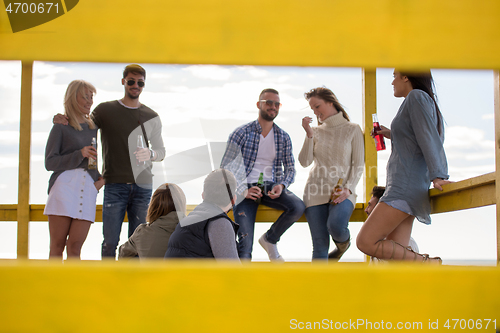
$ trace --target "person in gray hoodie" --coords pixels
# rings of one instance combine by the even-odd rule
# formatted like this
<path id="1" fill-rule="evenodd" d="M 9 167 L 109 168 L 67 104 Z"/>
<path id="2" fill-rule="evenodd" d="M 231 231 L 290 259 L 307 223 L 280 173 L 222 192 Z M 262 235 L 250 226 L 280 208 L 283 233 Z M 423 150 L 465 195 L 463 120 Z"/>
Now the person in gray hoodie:
<path id="1" fill-rule="evenodd" d="M 204 182 L 203 196 L 203 202 L 199 205 L 185 218 L 180 221 L 170 239 L 165 257 L 166 259 L 177 258 L 210 258 L 218 260 L 231 260 L 239 262 L 238 254 L 236 244 L 236 233 L 238 229 L 238 225 L 231 220 L 227 214 L 232 208 L 236 199 L 235 191 L 236 187 L 236 179 L 232 173 L 223 169 L 218 169 L 209 174 Z"/>

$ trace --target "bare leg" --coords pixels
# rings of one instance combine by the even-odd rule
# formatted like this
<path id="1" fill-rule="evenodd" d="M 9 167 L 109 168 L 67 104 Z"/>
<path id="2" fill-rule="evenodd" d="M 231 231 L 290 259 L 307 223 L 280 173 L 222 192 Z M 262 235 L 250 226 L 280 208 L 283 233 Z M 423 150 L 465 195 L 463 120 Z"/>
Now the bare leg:
<path id="1" fill-rule="evenodd" d="M 80 259 L 81 249 L 86 238 L 91 225 L 90 221 L 83 220 L 73 219 L 69 231 L 69 236 L 67 242 L 67 251 L 68 259 Z"/>
<path id="2" fill-rule="evenodd" d="M 367 255 L 374 256 L 380 259 L 409 260 L 425 261 L 431 259 L 426 255 L 417 254 L 407 248 L 411 233 L 414 217 L 381 202 L 377 205 L 364 224 L 359 233 L 357 239 L 357 245 L 359 249 Z"/>
<path id="3" fill-rule="evenodd" d="M 58 259 L 62 260 L 62 256 L 66 243 L 67 236 L 71 225 L 71 218 L 66 216 L 50 215 L 48 217 L 49 224 L 50 244 L 50 248 L 49 259 Z"/>

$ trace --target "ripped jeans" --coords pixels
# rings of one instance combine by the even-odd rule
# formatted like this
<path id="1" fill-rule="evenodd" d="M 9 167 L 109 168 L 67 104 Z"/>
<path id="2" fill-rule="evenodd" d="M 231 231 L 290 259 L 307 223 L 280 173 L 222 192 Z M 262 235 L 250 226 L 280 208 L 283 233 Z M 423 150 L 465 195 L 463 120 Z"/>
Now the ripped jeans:
<path id="1" fill-rule="evenodd" d="M 138 225 L 146 222 L 146 215 L 152 192 L 151 185 L 143 185 L 120 183 L 112 183 L 104 185 L 104 194 L 102 218 L 103 222 L 103 235 L 104 239 L 102 245 L 102 257 L 116 257 L 116 249 L 118 245 L 123 221 L 125 216 L 125 212 L 127 212 L 128 220 L 128 237 L 132 235 Z"/>
<path id="2" fill-rule="evenodd" d="M 290 191 L 285 188 L 279 198 L 272 199 L 265 195 L 262 198 L 261 204 L 275 209 L 284 211 L 276 221 L 272 224 L 270 228 L 266 233 L 266 237 L 269 242 L 274 244 L 277 243 L 288 228 L 303 215 L 305 208 L 303 201 Z M 239 224 L 238 235 L 238 253 L 240 258 L 246 258 L 251 259 L 251 255 L 253 247 L 255 219 L 259 204 L 253 200 L 245 198 L 234 207 L 234 214 L 235 222 Z M 275 183 L 265 181 L 265 192 L 271 190 Z M 248 184 L 249 188 L 257 184 Z"/>

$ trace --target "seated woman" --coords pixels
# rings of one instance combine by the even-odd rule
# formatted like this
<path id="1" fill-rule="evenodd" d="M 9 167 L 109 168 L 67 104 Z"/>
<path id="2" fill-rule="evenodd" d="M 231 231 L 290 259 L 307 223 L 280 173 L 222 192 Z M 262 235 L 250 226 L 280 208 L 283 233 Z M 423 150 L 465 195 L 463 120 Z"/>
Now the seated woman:
<path id="1" fill-rule="evenodd" d="M 227 213 L 232 207 L 237 197 L 233 194 L 236 188 L 236 179 L 232 173 L 223 169 L 218 169 L 209 174 L 204 182 L 203 196 L 203 202 L 199 205 L 185 218 L 180 221 L 170 239 L 165 258 L 209 258 L 239 260 L 238 253 L 236 247 L 236 234 L 238 226 L 228 217 Z"/>
<path id="2" fill-rule="evenodd" d="M 186 206 L 186 200 L 184 192 L 178 185 L 170 183 L 165 183 L 158 188 L 153 195 L 148 210 L 146 219 L 149 223 L 140 224 L 126 243 L 122 244 L 119 249 L 119 259 L 123 259 L 133 257 L 138 257 L 142 259 L 156 257 L 163 258 L 165 254 L 169 240 L 180 219 L 185 218 Z"/>

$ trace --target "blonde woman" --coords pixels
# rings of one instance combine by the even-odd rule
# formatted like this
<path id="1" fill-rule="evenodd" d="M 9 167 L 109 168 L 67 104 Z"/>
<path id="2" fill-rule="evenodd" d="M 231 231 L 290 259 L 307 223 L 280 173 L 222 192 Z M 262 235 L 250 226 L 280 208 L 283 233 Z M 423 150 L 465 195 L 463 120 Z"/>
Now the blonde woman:
<path id="1" fill-rule="evenodd" d="M 97 137 L 97 127 L 89 117 L 90 110 L 96 90 L 92 84 L 82 80 L 75 80 L 70 83 L 67 89 L 64 101 L 65 115 L 68 119 L 70 127 L 54 123 L 48 139 L 45 152 L 45 166 L 48 171 L 53 171 L 49 181 L 48 191 L 49 195 L 44 212 L 48 216 L 50 239 L 50 251 L 49 258 L 61 259 L 65 246 L 68 258 L 80 259 L 80 252 L 91 225 L 95 221 L 96 203 L 96 198 L 98 191 L 104 184 L 104 180 L 96 169 L 88 169 L 89 157 L 97 158 L 97 151 L 91 144 L 93 138 Z"/>
<path id="2" fill-rule="evenodd" d="M 186 198 L 184 193 L 178 185 L 171 183 L 165 183 L 159 187 L 154 193 L 149 205 L 146 219 L 149 223 L 140 224 L 126 243 L 120 246 L 119 251 L 119 259 L 123 259 L 132 257 L 147 258 L 163 258 L 166 252 L 168 243 L 171 236 L 180 219 L 185 218 L 186 208 Z"/>

